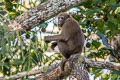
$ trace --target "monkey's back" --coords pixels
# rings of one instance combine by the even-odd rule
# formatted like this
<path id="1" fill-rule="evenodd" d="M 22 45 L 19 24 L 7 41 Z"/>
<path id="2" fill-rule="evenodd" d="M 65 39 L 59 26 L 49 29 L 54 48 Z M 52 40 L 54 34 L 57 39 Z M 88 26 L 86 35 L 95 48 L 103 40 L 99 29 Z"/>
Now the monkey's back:
<path id="1" fill-rule="evenodd" d="M 82 49 L 84 45 L 84 36 L 82 30 L 81 30 L 78 22 L 72 18 L 69 18 L 63 26 L 64 29 L 61 30 L 67 30 L 62 32 L 65 32 L 63 33 L 67 38 L 68 36 L 68 41 L 67 42 L 69 50 L 70 51 L 68 51 L 70 55 L 72 54 L 81 53 Z"/>

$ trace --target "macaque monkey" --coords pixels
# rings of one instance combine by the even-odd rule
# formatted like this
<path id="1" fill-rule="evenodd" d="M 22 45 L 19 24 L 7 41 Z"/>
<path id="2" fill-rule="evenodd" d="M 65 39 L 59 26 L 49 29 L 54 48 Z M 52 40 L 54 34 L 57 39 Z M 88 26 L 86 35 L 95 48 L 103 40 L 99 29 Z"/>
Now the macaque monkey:
<path id="1" fill-rule="evenodd" d="M 57 35 L 51 36 L 45 36 L 44 38 L 45 42 L 56 41 L 56 42 L 52 44 L 52 46 L 53 50 L 55 46 L 58 46 L 59 49 L 62 54 L 65 58 L 66 59 L 62 62 L 61 67 L 61 68 L 64 72 L 64 68 L 65 62 L 66 62 L 68 58 L 70 58 L 71 55 L 79 53 L 79 55 L 82 51 L 82 49 L 84 45 L 84 36 L 82 30 L 81 31 L 79 23 L 73 18 L 73 17 L 68 14 L 64 12 L 65 13 L 60 13 L 58 16 L 58 26 L 62 28 L 61 31 L 61 33 Z"/>

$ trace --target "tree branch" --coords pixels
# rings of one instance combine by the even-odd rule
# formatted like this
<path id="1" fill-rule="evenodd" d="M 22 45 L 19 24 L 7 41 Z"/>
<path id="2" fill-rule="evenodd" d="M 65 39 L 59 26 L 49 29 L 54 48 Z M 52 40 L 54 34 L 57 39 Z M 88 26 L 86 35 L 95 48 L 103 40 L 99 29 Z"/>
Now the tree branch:
<path id="1" fill-rule="evenodd" d="M 85 63 L 90 67 L 95 68 L 107 69 L 112 70 L 120 71 L 120 63 L 110 62 L 100 61 L 96 61 L 88 59 L 85 59 Z"/>
<path id="2" fill-rule="evenodd" d="M 85 1 L 88 1 L 86 0 L 49 0 L 44 3 L 40 4 L 37 6 L 31 9 L 17 17 L 13 20 L 11 20 L 9 25 L 8 26 L 9 29 L 13 31 L 13 30 L 20 31 L 28 30 L 37 25 L 54 16 L 63 11 L 65 11 L 73 7 L 74 6 L 75 6 Z"/>
<path id="3" fill-rule="evenodd" d="M 55 64 L 51 65 L 49 69 L 45 72 L 43 74 L 43 68 L 42 68 L 38 70 L 32 70 L 28 72 L 22 72 L 15 75 L 9 76 L 11 77 L 4 78 L 0 78 L 0 79 L 4 80 L 15 79 L 21 78 L 25 76 L 35 75 L 36 74 L 41 74 L 33 79 L 31 80 L 58 80 L 71 74 L 72 71 L 73 73 L 77 71 L 75 71 L 77 68 L 75 66 L 78 66 L 80 69 L 82 65 L 82 67 L 82 69 L 84 64 L 87 64 L 88 67 L 95 68 L 107 69 L 111 70 L 115 70 L 120 71 L 120 63 L 108 62 L 100 61 L 96 61 L 85 58 L 81 56 L 78 57 L 78 55 L 71 57 L 67 62 L 65 65 L 65 72 L 61 71 L 60 62 L 59 64 Z M 84 72 L 86 72 L 86 71 L 84 68 Z M 82 70 L 82 74 L 81 74 L 82 76 L 83 72 Z M 87 74 L 87 73 L 83 73 L 85 74 Z M 85 79 L 88 80 L 90 79 Z M 83 64 L 81 65 L 79 64 Z M 71 65 L 75 65 L 73 66 Z M 47 66 L 46 67 L 47 69 Z M 85 66 L 84 67 L 85 69 Z"/>

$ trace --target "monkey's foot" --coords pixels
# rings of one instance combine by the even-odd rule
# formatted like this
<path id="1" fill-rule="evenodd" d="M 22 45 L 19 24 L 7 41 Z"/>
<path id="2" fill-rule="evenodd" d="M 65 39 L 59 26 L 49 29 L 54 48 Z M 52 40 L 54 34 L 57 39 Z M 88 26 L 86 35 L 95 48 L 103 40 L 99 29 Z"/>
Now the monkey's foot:
<path id="1" fill-rule="evenodd" d="M 69 59 L 65 59 L 64 60 L 63 59 L 61 63 L 60 67 L 61 65 L 61 70 L 64 71 L 64 68 L 65 64 L 68 60 Z"/>

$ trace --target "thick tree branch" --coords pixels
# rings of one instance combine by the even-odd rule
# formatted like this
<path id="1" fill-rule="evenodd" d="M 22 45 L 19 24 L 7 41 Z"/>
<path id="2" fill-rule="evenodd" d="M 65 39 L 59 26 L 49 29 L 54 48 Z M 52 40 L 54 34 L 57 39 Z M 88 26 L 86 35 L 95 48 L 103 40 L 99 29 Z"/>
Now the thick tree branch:
<path id="1" fill-rule="evenodd" d="M 28 30 L 37 25 L 54 16 L 63 11 L 66 11 L 68 9 L 72 8 L 72 7 L 77 5 L 85 1 L 88 1 L 86 0 L 49 0 L 44 3 L 40 4 L 37 6 L 31 9 L 17 17 L 13 20 L 11 20 L 9 25 L 8 26 L 9 29 L 19 31 Z"/>
<path id="2" fill-rule="evenodd" d="M 60 64 L 55 64 L 50 66 L 53 66 L 46 71 L 48 72 L 42 73 L 43 72 L 43 68 L 40 69 L 36 71 L 37 70 L 31 70 L 33 71 L 19 73 L 15 75 L 11 76 L 7 78 L 2 78 L 2 80 L 7 79 L 7 80 L 12 79 L 17 79 L 22 77 L 27 76 L 38 74 L 39 74 L 41 75 L 33 79 L 36 80 L 53 80 L 51 79 L 55 80 L 59 80 L 59 79 L 69 75 L 71 74 L 70 71 L 72 72 L 73 69 L 73 71 L 77 69 L 76 68 L 75 66 L 77 66 L 80 68 L 85 64 L 87 64 L 88 67 L 95 68 L 107 69 L 111 70 L 115 70 L 120 71 L 120 63 L 108 62 L 100 61 L 96 61 L 84 58 L 82 56 L 78 57 L 78 54 L 77 56 L 71 57 L 67 62 L 65 65 L 65 71 L 64 73 L 61 71 Z M 88 80 L 90 79 L 85 79 Z M 75 65 L 73 66 L 71 65 Z M 86 72 L 85 74 L 87 74 Z M 80 65 L 81 64 L 83 65 Z M 82 72 L 83 74 L 83 71 Z"/>
<path id="3" fill-rule="evenodd" d="M 109 62 L 101 61 L 96 61 L 88 59 L 85 59 L 85 63 L 90 67 L 95 68 L 107 69 L 112 70 L 120 71 L 120 63 Z"/>

